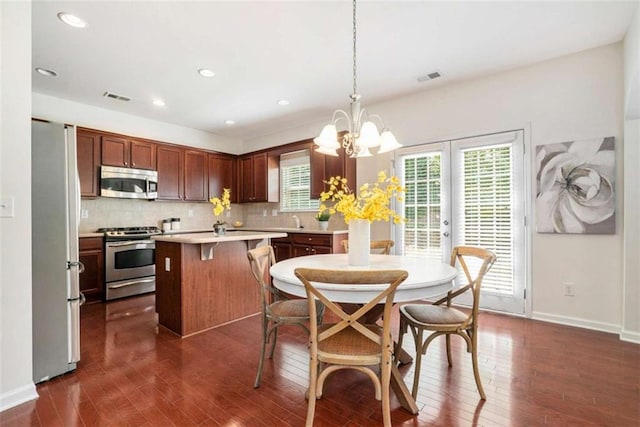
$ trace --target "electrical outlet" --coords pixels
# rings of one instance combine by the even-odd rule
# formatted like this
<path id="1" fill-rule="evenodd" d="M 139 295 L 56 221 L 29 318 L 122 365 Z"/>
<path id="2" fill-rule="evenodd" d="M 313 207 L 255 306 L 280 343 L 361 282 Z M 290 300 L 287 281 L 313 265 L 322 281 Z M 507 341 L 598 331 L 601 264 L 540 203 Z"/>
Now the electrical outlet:
<path id="1" fill-rule="evenodd" d="M 194 213 L 193 215 L 193 209 L 189 209 L 188 212 L 188 217 L 193 217 Z"/>
<path id="2" fill-rule="evenodd" d="M 574 289 L 574 284 L 571 282 L 563 282 L 564 290 L 564 295 L 567 296 L 575 296 Z"/>
<path id="3" fill-rule="evenodd" d="M 82 219 L 86 219 L 89 218 L 89 213 L 88 209 L 81 209 L 81 217 Z"/>
<path id="4" fill-rule="evenodd" d="M 169 272 L 170 270 L 170 266 L 171 262 L 169 257 L 165 257 L 165 271 Z"/>
<path id="5" fill-rule="evenodd" d="M 263 217 L 266 217 L 267 215 L 267 211 L 265 208 L 263 211 Z"/>

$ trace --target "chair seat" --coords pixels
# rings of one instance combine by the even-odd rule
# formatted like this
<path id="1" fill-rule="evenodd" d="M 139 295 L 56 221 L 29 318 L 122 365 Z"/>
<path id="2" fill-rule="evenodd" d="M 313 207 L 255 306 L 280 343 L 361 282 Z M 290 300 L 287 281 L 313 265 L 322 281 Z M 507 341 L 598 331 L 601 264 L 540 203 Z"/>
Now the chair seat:
<path id="1" fill-rule="evenodd" d="M 464 323 L 469 317 L 469 315 L 455 308 L 439 305 L 411 304 L 401 306 L 400 310 L 411 322 L 423 325 L 437 325 L 441 327 L 449 325 L 453 327 Z"/>
<path id="2" fill-rule="evenodd" d="M 306 299 L 293 299 L 291 300 L 283 300 L 275 302 L 270 305 L 270 310 L 272 314 L 281 317 L 309 317 L 309 313 L 308 304 Z"/>
<path id="3" fill-rule="evenodd" d="M 380 344 L 372 341 L 353 328 L 346 328 L 334 335 L 318 343 L 318 359 L 329 363 L 349 365 L 375 364 L 379 364 L 381 359 L 381 349 Z M 379 335 L 382 335 L 382 328 L 377 325 L 365 325 L 368 329 Z M 325 324 L 318 327 L 318 335 L 336 324 Z M 355 364 L 354 359 L 359 359 Z"/>

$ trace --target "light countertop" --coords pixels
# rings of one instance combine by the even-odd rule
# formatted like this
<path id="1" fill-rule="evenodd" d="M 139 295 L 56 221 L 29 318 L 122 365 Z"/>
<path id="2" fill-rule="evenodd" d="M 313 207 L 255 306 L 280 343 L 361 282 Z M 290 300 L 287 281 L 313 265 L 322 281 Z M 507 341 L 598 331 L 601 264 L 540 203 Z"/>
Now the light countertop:
<path id="1" fill-rule="evenodd" d="M 223 235 L 219 235 L 213 232 L 192 232 L 184 231 L 179 234 L 152 235 L 151 239 L 157 241 L 174 243 L 201 244 L 225 242 L 232 241 L 259 240 L 272 238 L 287 237 L 286 233 L 282 232 L 267 232 L 245 231 L 229 231 Z"/>

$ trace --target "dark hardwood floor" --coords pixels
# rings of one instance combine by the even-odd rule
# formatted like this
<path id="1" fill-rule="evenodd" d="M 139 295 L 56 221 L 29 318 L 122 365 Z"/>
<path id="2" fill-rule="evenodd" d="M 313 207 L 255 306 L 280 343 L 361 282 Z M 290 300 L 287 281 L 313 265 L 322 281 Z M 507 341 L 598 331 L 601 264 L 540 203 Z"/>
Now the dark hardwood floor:
<path id="1" fill-rule="evenodd" d="M 303 426 L 306 412 L 304 393 L 308 382 L 306 337 L 299 327 L 282 328 L 274 360 L 266 362 L 261 389 L 252 389 L 259 353 L 259 317 L 251 317 L 183 340 L 156 326 L 153 295 L 82 307 L 82 359 L 76 372 L 52 380 L 37 387 L 40 398 L 0 413 L 0 425 L 6 426 Z M 479 356 L 481 373 L 488 400 L 481 401 L 475 387 L 470 358 L 464 350 L 462 339 L 453 339 L 454 366 L 448 369 L 442 340 L 433 343 L 424 361 L 418 403 L 420 415 L 411 416 L 392 398 L 392 420 L 394 425 L 419 426 L 538 426 L 640 426 L 640 346 L 620 341 L 615 335 L 483 312 L 480 317 Z M 374 399 L 371 382 L 361 374 L 342 371 L 330 378 L 316 410 L 316 426 L 381 426 L 380 403 Z M 409 385 L 413 374 L 413 363 L 401 368 Z M 407 334 L 404 348 L 411 354 L 412 339 Z"/>

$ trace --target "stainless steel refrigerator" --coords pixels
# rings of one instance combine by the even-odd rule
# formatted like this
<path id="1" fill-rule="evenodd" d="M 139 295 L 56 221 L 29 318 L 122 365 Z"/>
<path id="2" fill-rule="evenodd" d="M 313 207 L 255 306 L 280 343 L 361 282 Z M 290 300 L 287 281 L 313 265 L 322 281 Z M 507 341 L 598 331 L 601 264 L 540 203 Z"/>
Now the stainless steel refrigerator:
<path id="1" fill-rule="evenodd" d="M 33 120 L 32 125 L 32 299 L 33 325 L 33 379 L 36 384 L 75 369 L 80 358 L 80 337 L 79 310 L 82 295 L 79 290 L 79 273 L 82 266 L 79 261 L 78 232 L 80 197 L 76 155 L 76 130 L 74 126 Z"/>

